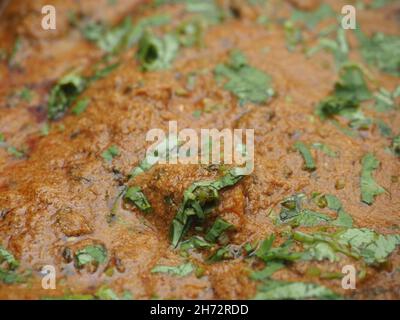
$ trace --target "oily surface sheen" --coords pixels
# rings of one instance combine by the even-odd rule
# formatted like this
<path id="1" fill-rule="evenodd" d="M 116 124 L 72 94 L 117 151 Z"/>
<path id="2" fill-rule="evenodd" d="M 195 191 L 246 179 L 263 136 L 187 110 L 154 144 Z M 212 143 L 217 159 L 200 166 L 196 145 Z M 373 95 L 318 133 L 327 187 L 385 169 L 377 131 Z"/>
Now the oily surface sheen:
<path id="1" fill-rule="evenodd" d="M 4 9 L 0 25 L 0 44 L 9 50 L 18 34 L 22 39 L 22 48 L 18 53 L 19 68 L 0 63 L 0 130 L 9 144 L 27 150 L 25 158 L 17 159 L 0 147 L 0 244 L 21 262 L 20 270 L 31 270 L 29 281 L 19 284 L 0 284 L 0 298 L 36 299 L 67 294 L 92 294 L 105 285 L 118 294 L 129 291 L 134 299 L 166 298 L 201 299 L 249 299 L 256 294 L 257 282 L 249 278 L 250 269 L 257 269 L 260 262 L 240 257 L 211 264 L 204 263 L 199 252 L 185 257 L 170 245 L 169 227 L 186 190 L 193 182 L 215 178 L 219 173 L 201 165 L 156 165 L 135 180 L 153 207 L 152 212 L 145 214 L 131 204 L 120 202 L 116 218 L 110 222 L 108 216 L 129 172 L 144 158 L 149 143 L 145 140 L 147 131 L 154 128 L 168 129 L 168 121 L 177 120 L 179 130 L 185 128 L 247 128 L 255 130 L 255 170 L 234 186 L 222 191 L 219 204 L 211 216 L 220 216 L 234 225 L 236 230 L 228 232 L 230 243 L 240 246 L 247 242 L 256 242 L 275 232 L 279 244 L 281 236 L 269 215 L 273 209 L 278 213 L 282 199 L 297 193 L 310 195 L 314 192 L 337 195 L 358 228 L 370 228 L 382 234 L 398 233 L 400 220 L 400 160 L 385 149 L 390 145 L 389 139 L 381 136 L 377 126 L 373 125 L 356 137 L 347 136 L 329 121 L 322 121 L 313 114 L 316 104 L 330 94 L 338 75 L 332 54 L 322 51 L 309 58 L 300 50 L 288 51 L 283 26 L 275 22 L 267 26 L 256 22 L 263 9 L 240 1 L 221 1 L 225 7 L 235 8 L 236 16 L 207 27 L 201 47 L 181 48 L 171 67 L 161 71 L 143 72 L 135 57 L 136 45 L 118 55 L 119 66 L 104 78 L 93 83 L 80 96 L 90 98 L 89 108 L 80 115 L 67 114 L 57 121 L 46 121 L 46 105 L 51 86 L 67 71 L 79 67 L 84 74 L 102 57 L 101 50 L 83 38 L 66 20 L 68 10 L 77 10 L 90 17 L 115 24 L 130 14 L 133 20 L 157 13 L 170 14 L 172 18 L 169 25 L 154 29 L 161 34 L 189 17 L 182 4 L 171 4 L 160 7 L 144 6 L 137 1 L 117 1 L 112 7 L 105 1 L 37 1 L 14 1 Z M 347 257 L 335 262 L 296 262 L 275 273 L 274 279 L 317 283 L 345 296 L 357 299 L 400 299 L 400 258 L 398 247 L 383 267 L 367 267 L 367 275 L 357 283 L 357 290 L 343 290 L 339 279 L 321 279 L 306 272 L 312 265 L 331 272 L 341 272 L 343 265 L 353 262 Z M 276 94 L 269 103 L 240 105 L 236 97 L 216 82 L 213 71 L 217 64 L 227 62 L 231 49 L 239 49 L 248 59 L 250 65 L 270 75 Z M 399 35 L 399 6 L 393 5 L 379 9 L 358 11 L 357 18 L 367 35 L 378 31 Z M 371 151 L 381 164 L 374 174 L 375 181 L 386 190 L 370 206 L 360 201 L 361 158 Z M 95 270 L 77 269 L 62 256 L 66 246 L 75 252 L 89 244 L 102 244 L 107 250 L 108 262 Z M 309 142 L 323 142 L 339 152 L 339 157 L 332 158 L 317 150 L 311 151 L 317 166 L 314 172 L 304 170 L 302 157 L 292 146 L 298 140 Z M 318 1 L 271 1 L 266 12 L 274 19 L 287 17 L 293 8 L 309 9 L 318 5 Z M 183 277 L 150 272 L 157 265 L 176 266 L 189 260 L 203 269 L 202 276 L 192 273 Z M 50 2 L 58 9 L 58 30 L 48 33 L 38 27 L 41 5 Z M 392 92 L 400 79 L 370 67 L 371 88 L 383 87 Z M 41 290 L 40 270 L 44 265 L 55 265 L 57 273 L 57 290 Z M 25 85 L 35 92 L 31 102 L 21 101 L 11 106 L 6 98 Z M 396 110 L 378 114 L 398 135 L 400 126 L 400 113 Z M 117 145 L 121 153 L 109 163 L 100 155 L 112 145 Z M 189 73 L 197 72 L 195 87 L 183 93 Z M 350 55 L 354 62 L 363 62 L 358 50 L 354 49 Z M 365 107 L 362 112 L 371 117 L 378 115 L 374 109 Z M 342 4 L 337 1 L 326 1 L 339 13 Z M 307 42 L 313 43 L 317 30 L 306 33 Z M 41 128 L 47 122 L 51 125 L 48 135 L 41 134 Z M 355 49 L 357 42 L 351 36 L 349 42 Z M 195 110 L 203 110 L 200 117 L 194 116 Z M 219 106 L 204 112 L 209 104 Z M 344 187 L 335 187 L 339 179 Z"/>

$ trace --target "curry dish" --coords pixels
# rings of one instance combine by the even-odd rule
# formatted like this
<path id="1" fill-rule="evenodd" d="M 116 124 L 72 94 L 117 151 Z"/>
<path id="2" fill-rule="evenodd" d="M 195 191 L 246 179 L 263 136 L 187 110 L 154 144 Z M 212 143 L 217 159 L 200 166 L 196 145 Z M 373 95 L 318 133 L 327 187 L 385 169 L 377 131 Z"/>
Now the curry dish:
<path id="1" fill-rule="evenodd" d="M 136 0 L 33 0 L 0 1 L 0 299 L 400 299 L 400 1 L 236 0 Z M 230 164 L 164 164 L 151 162 L 145 152 L 152 143 L 146 140 L 147 133 L 156 127 L 167 132 L 170 121 L 176 121 L 180 129 L 254 129 L 254 170 L 246 175 Z M 350 4 L 355 10 L 356 29 L 343 28 L 342 6 Z M 42 28 L 44 5 L 53 5 L 56 15 L 56 29 Z M 56 285 L 52 291 L 42 285 L 46 270 L 54 271 Z"/>

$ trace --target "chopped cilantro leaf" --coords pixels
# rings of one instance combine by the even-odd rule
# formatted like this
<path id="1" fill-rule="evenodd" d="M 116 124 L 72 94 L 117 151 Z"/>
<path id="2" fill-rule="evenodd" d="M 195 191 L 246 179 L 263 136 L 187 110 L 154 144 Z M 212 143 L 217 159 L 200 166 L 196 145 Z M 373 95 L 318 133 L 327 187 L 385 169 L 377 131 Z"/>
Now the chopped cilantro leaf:
<path id="1" fill-rule="evenodd" d="M 181 45 L 185 47 L 200 46 L 202 42 L 203 28 L 201 22 L 197 20 L 192 20 L 194 21 L 188 21 L 183 23 L 177 28 L 176 33 L 178 38 Z"/>
<path id="2" fill-rule="evenodd" d="M 150 271 L 153 273 L 166 273 L 174 276 L 178 276 L 183 277 L 188 275 L 192 273 L 195 269 L 194 265 L 191 263 L 185 263 L 183 264 L 175 267 L 171 266 L 164 266 L 160 265 L 155 267 Z"/>
<path id="3" fill-rule="evenodd" d="M 50 127 L 49 123 L 45 122 L 47 123 L 44 123 L 42 127 L 40 128 L 40 132 L 41 136 L 46 136 L 48 135 L 50 131 Z"/>
<path id="4" fill-rule="evenodd" d="M 202 238 L 198 236 L 194 236 L 189 239 L 185 241 L 181 242 L 179 248 L 184 251 L 186 251 L 190 249 L 210 249 L 212 246 L 212 244 L 206 241 Z"/>
<path id="5" fill-rule="evenodd" d="M 179 41 L 174 35 L 168 34 L 162 37 L 158 37 L 147 32 L 141 38 L 138 45 L 139 47 L 137 54 L 137 57 L 140 64 L 144 71 L 155 71 L 169 68 L 174 60 L 179 49 Z"/>
<path id="6" fill-rule="evenodd" d="M 301 211 L 300 211 L 298 215 L 296 216 L 290 221 L 293 226 L 303 226 L 310 227 L 315 226 L 332 221 L 330 217 L 324 214 L 306 209 L 305 209 Z"/>
<path id="7" fill-rule="evenodd" d="M 10 270 L 5 270 L 1 268 L 0 269 L 0 281 L 6 284 L 24 283 L 26 280 L 26 276 L 22 275 L 19 274 L 14 271 Z"/>
<path id="8" fill-rule="evenodd" d="M 107 287 L 108 286 L 103 285 L 98 289 L 97 290 L 94 295 L 94 298 L 102 300 L 131 300 L 132 298 L 132 294 L 128 291 L 124 291 L 121 296 L 118 296 L 112 289 Z"/>
<path id="9" fill-rule="evenodd" d="M 139 21 L 134 27 L 130 29 L 126 36 L 126 39 L 124 39 L 124 43 L 122 47 L 130 48 L 131 47 L 138 42 L 148 28 L 164 25 L 171 21 L 171 17 L 165 14 L 156 15 L 147 17 Z"/>
<path id="10" fill-rule="evenodd" d="M 26 281 L 26 278 L 28 275 L 27 271 L 23 274 L 19 274 L 16 269 L 19 267 L 19 261 L 17 261 L 13 254 L 8 251 L 0 245 L 0 282 L 7 284 L 22 283 Z"/>
<path id="11" fill-rule="evenodd" d="M 370 99 L 372 97 L 371 93 L 368 88 L 365 81 L 362 69 L 358 65 L 350 64 L 342 67 L 340 71 L 340 76 L 339 80 L 335 85 L 335 89 L 334 91 L 336 96 L 346 99 L 353 99 L 357 101 L 362 101 Z"/>
<path id="12" fill-rule="evenodd" d="M 11 155 L 17 159 L 22 159 L 25 155 L 25 153 L 23 151 L 19 150 L 13 146 L 9 146 L 8 148 L 7 146 L 7 152 Z"/>
<path id="13" fill-rule="evenodd" d="M 395 156 L 400 157 L 400 135 L 399 135 L 395 137 L 394 136 L 392 143 L 391 149 L 394 155 L 397 155 Z"/>
<path id="14" fill-rule="evenodd" d="M 94 22 L 92 21 L 84 25 L 81 29 L 82 33 L 86 39 L 95 43 L 104 51 L 110 53 L 117 53 L 125 49 L 129 48 L 136 43 L 137 43 L 145 31 L 148 27 L 161 25 L 169 22 L 171 17 L 164 15 L 156 15 L 140 20 L 136 25 L 132 25 L 131 18 L 129 17 L 125 18 L 121 23 L 112 28 L 107 27 L 106 25 L 100 22 Z"/>
<path id="15" fill-rule="evenodd" d="M 391 137 L 393 136 L 393 132 L 391 128 L 382 120 L 378 119 L 376 119 L 375 122 L 377 125 L 382 136 L 387 137 Z"/>
<path id="16" fill-rule="evenodd" d="M 132 299 L 132 295 L 129 291 L 125 291 L 120 298 L 112 289 L 107 287 L 108 286 L 102 285 L 93 295 L 91 294 L 67 294 L 60 297 L 59 296 L 53 297 L 54 296 L 48 297 L 44 297 L 41 299 L 48 300 L 97 300 L 95 299 L 104 300 L 128 300 Z"/>
<path id="17" fill-rule="evenodd" d="M 95 295 L 98 299 L 103 300 L 119 300 L 119 298 L 117 294 L 111 289 L 105 286 L 102 286 L 96 291 Z"/>
<path id="18" fill-rule="evenodd" d="M 27 102 L 30 102 L 32 99 L 33 93 L 34 92 L 29 89 L 30 88 L 25 87 L 20 91 L 19 95 L 21 99 Z"/>
<path id="19" fill-rule="evenodd" d="M 282 281 L 268 280 L 258 287 L 257 293 L 254 299 L 261 300 L 303 299 L 336 299 L 340 297 L 331 290 L 319 285 L 310 283 L 296 282 L 286 282 Z"/>
<path id="20" fill-rule="evenodd" d="M 364 228 L 359 229 L 355 228 L 349 228 L 334 234 L 322 233 L 318 233 L 308 234 L 296 231 L 293 235 L 293 238 L 298 241 L 309 244 L 327 243 L 336 252 L 340 252 L 350 257 L 357 259 L 363 258 L 367 264 L 374 265 L 385 262 L 390 254 L 395 250 L 397 245 L 400 245 L 400 235 L 381 235 L 372 230 Z M 306 252 L 303 256 L 306 260 L 310 258 L 310 253 Z M 328 254 L 328 250 L 324 253 Z"/>
<path id="21" fill-rule="evenodd" d="M 69 106 L 74 102 L 77 97 L 86 87 L 86 79 L 74 73 L 70 73 L 60 79 L 56 85 L 52 88 L 48 102 L 48 117 L 53 120 L 58 119 L 63 116 Z"/>
<path id="22" fill-rule="evenodd" d="M 318 225 L 322 223 L 329 222 L 331 219 L 327 215 L 312 211 L 307 209 L 303 209 L 302 204 L 303 199 L 305 198 L 305 194 L 299 194 L 286 198 L 281 204 L 282 208 L 279 214 L 279 222 L 284 223 L 290 223 L 293 227 L 300 226 L 309 226 L 309 227 Z"/>
<path id="23" fill-rule="evenodd" d="M 192 218 L 196 216 L 200 220 L 205 218 L 207 213 L 209 213 L 216 205 L 219 199 L 218 191 L 226 187 L 235 185 L 243 176 L 237 173 L 237 170 L 233 169 L 220 178 L 214 181 L 208 181 L 196 182 L 184 192 L 184 199 L 176 215 L 172 222 L 170 234 L 172 245 L 176 247 L 185 233 L 186 233 L 192 222 Z"/>
<path id="24" fill-rule="evenodd" d="M 130 187 L 126 192 L 124 197 L 129 200 L 133 202 L 141 211 L 145 212 L 149 212 L 152 208 L 150 204 L 145 196 L 141 190 L 141 188 L 137 186 L 133 186 L 135 187 Z"/>
<path id="25" fill-rule="evenodd" d="M 321 101 L 318 105 L 316 110 L 316 114 L 322 119 L 331 118 L 336 115 L 341 115 L 345 116 L 347 115 L 351 115 L 357 112 L 359 104 L 358 102 L 351 99 L 346 99 L 341 97 L 333 96 L 329 96 Z"/>
<path id="26" fill-rule="evenodd" d="M 371 4 L 370 3 L 370 7 L 374 9 L 378 9 L 383 7 L 387 5 L 395 3 L 398 0 L 373 0 Z"/>
<path id="27" fill-rule="evenodd" d="M 105 262 L 106 262 L 107 256 L 107 252 L 106 248 L 102 245 L 90 245 L 76 252 L 75 257 L 75 264 L 77 268 L 81 268 L 86 265 L 89 264 L 93 264 L 96 266 Z"/>
<path id="28" fill-rule="evenodd" d="M 367 264 L 377 264 L 385 262 L 390 254 L 396 249 L 396 246 L 400 244 L 400 239 L 399 235 L 388 235 L 386 236 L 378 234 L 371 230 L 364 228 L 360 229 L 349 229 L 339 234 L 337 237 L 339 241 L 345 243 L 350 246 L 352 250 L 353 250 L 359 254 L 363 257 Z"/>
<path id="29" fill-rule="evenodd" d="M 120 153 L 119 148 L 117 146 L 113 145 L 111 146 L 100 155 L 104 158 L 103 159 L 109 162 L 111 162 L 113 158 L 119 155 Z"/>
<path id="30" fill-rule="evenodd" d="M 317 242 L 306 249 L 306 251 L 303 255 L 301 259 L 306 260 L 310 259 L 318 261 L 329 260 L 330 262 L 334 262 L 339 260 L 334 250 L 328 243 L 322 242 Z"/>
<path id="31" fill-rule="evenodd" d="M 206 262 L 210 264 L 215 263 L 220 261 L 234 258 L 234 249 L 231 245 L 227 245 L 220 248 L 219 248 L 209 256 L 206 260 Z"/>
<path id="32" fill-rule="evenodd" d="M 270 262 L 268 262 L 267 266 L 263 269 L 259 271 L 254 271 L 250 274 L 250 278 L 254 280 L 263 280 L 268 278 L 272 276 L 273 273 L 284 268 L 284 264 L 280 262 L 272 261 Z"/>
<path id="33" fill-rule="evenodd" d="M 86 78 L 75 73 L 70 73 L 62 77 L 52 89 L 50 95 L 48 102 L 48 115 L 49 119 L 54 120 L 61 118 L 67 110 L 75 101 L 79 95 L 81 93 L 94 81 L 98 80 L 106 76 L 119 65 L 119 63 L 115 63 L 95 71 L 93 75 Z M 74 113 L 79 112 L 83 108 L 84 104 L 81 102 L 78 109 L 78 104 L 74 109 Z"/>
<path id="34" fill-rule="evenodd" d="M 341 66 L 348 61 L 349 46 L 346 35 L 346 30 L 341 28 L 337 28 L 336 39 L 326 38 L 328 37 L 322 37 L 319 41 L 317 45 L 307 50 L 307 56 L 309 57 L 320 51 L 321 49 L 332 52 L 334 56 L 337 66 Z"/>
<path id="35" fill-rule="evenodd" d="M 219 236 L 225 231 L 233 227 L 233 225 L 218 217 L 210 229 L 207 233 L 205 237 L 206 240 L 210 242 L 216 242 Z"/>
<path id="36" fill-rule="evenodd" d="M 9 56 L 8 61 L 9 66 L 17 66 L 18 64 L 17 59 L 17 55 L 20 50 L 21 50 L 22 46 L 22 38 L 19 36 L 18 35 L 14 42 L 11 52 Z"/>
<path id="37" fill-rule="evenodd" d="M 293 12 L 291 19 L 293 21 L 300 21 L 306 24 L 306 26 L 310 29 L 311 29 L 315 28 L 318 24 L 320 22 L 330 17 L 334 17 L 335 13 L 331 7 L 327 4 L 321 4 L 316 10 L 312 11 L 303 11 L 295 9 Z"/>
<path id="38" fill-rule="evenodd" d="M 332 224 L 338 226 L 351 228 L 353 224 L 353 220 L 351 216 L 343 209 L 341 201 L 336 197 L 337 196 L 327 194 L 323 197 L 326 199 L 328 208 L 337 212 L 338 214 L 336 220 L 332 221 Z"/>
<path id="39" fill-rule="evenodd" d="M 302 40 L 302 34 L 300 28 L 298 28 L 294 25 L 292 21 L 288 20 L 284 22 L 284 29 L 285 35 L 286 45 L 289 51 L 294 51 L 296 47 Z"/>
<path id="40" fill-rule="evenodd" d="M 10 271 L 6 270 L 3 270 L 1 267 L 0 269 L 0 281 L 6 284 L 12 284 L 16 282 L 17 282 L 18 276 L 15 272 Z"/>
<path id="41" fill-rule="evenodd" d="M 97 69 L 92 76 L 88 78 L 88 82 L 92 82 L 103 78 L 110 74 L 111 72 L 119 66 L 119 63 L 114 63 L 101 68 Z"/>
<path id="42" fill-rule="evenodd" d="M 329 244 L 335 252 L 340 252 L 350 257 L 358 259 L 360 258 L 359 254 L 355 252 L 351 251 L 351 247 L 350 249 L 347 243 L 339 243 L 336 237 L 335 239 L 335 234 L 321 233 L 305 234 L 307 233 L 296 231 L 293 233 L 293 237 L 296 241 L 304 243 L 306 245 L 316 244 L 321 242 Z M 303 254 L 302 259 L 307 260 L 313 258 L 313 256 L 310 257 L 310 253 L 306 251 Z"/>
<path id="43" fill-rule="evenodd" d="M 121 296 L 118 296 L 112 289 L 107 287 L 103 285 L 97 290 L 95 294 L 94 293 L 95 298 L 102 300 L 131 300 L 132 298 L 132 293 L 126 290 L 123 292 Z"/>
<path id="44" fill-rule="evenodd" d="M 371 38 L 368 38 L 362 31 L 357 29 L 356 31 L 356 35 L 361 45 L 361 52 L 363 56 L 367 63 L 375 66 L 382 71 L 396 76 L 400 76 L 400 36 L 396 35 L 387 35 L 383 33 L 378 33 L 374 34 Z"/>
<path id="45" fill-rule="evenodd" d="M 61 118 L 67 110 L 75 101 L 79 95 L 81 93 L 94 81 L 102 78 L 108 75 L 114 68 L 118 66 L 118 62 L 96 71 L 93 76 L 86 78 L 74 73 L 70 73 L 62 77 L 51 90 L 47 106 L 47 112 L 49 119 L 54 120 Z M 72 112 L 75 114 L 79 114 L 87 107 L 85 98 L 82 103 L 79 101 Z"/>
<path id="46" fill-rule="evenodd" d="M 214 70 L 217 80 L 224 78 L 228 80 L 224 86 L 225 89 L 233 93 L 239 100 L 242 105 L 249 102 L 260 104 L 265 103 L 275 94 L 271 86 L 271 79 L 269 75 L 249 65 L 245 56 L 239 51 L 235 50 L 230 53 L 230 61 L 225 64 L 219 64 Z"/>
<path id="47" fill-rule="evenodd" d="M 294 227 L 301 226 L 305 226 L 310 227 L 319 225 L 325 223 L 329 222 L 331 219 L 327 215 L 306 209 L 293 210 L 289 212 L 283 208 L 280 213 L 280 219 L 282 223 L 290 223 Z"/>
<path id="48" fill-rule="evenodd" d="M 383 188 L 376 183 L 372 175 L 373 171 L 379 167 L 380 162 L 375 157 L 372 153 L 369 153 L 364 156 L 362 160 L 361 183 L 361 200 L 365 203 L 371 205 L 374 201 L 375 196 L 379 195 L 385 192 Z"/>
<path id="49" fill-rule="evenodd" d="M 72 113 L 76 115 L 78 115 L 85 111 L 89 104 L 90 100 L 89 98 L 83 98 L 85 99 L 78 100 L 74 108 L 72 109 Z"/>
<path id="50" fill-rule="evenodd" d="M 282 208 L 279 214 L 279 223 L 290 223 L 290 225 L 294 227 L 301 226 L 312 227 L 328 223 L 336 226 L 347 227 L 351 227 L 353 222 L 351 216 L 345 212 L 339 199 L 332 195 L 325 195 L 318 198 L 318 204 L 320 207 L 324 207 L 328 206 L 329 209 L 336 211 L 339 214 L 335 220 L 329 217 L 328 215 L 307 209 L 303 209 L 302 204 L 302 200 L 306 197 L 302 194 L 287 197 L 281 204 Z"/>
<path id="51" fill-rule="evenodd" d="M 304 159 L 305 163 L 305 168 L 310 171 L 314 171 L 316 168 L 316 167 L 315 163 L 308 146 L 302 142 L 301 141 L 297 141 L 294 145 L 295 148 L 300 152 Z"/>
<path id="52" fill-rule="evenodd" d="M 201 110 L 194 110 L 192 114 L 194 118 L 198 119 L 201 118 L 202 112 Z"/>
<path id="53" fill-rule="evenodd" d="M 100 28 L 101 32 L 96 40 L 97 45 L 105 52 L 113 52 L 120 51 L 121 47 L 125 45 L 126 37 L 132 28 L 132 23 L 130 17 L 126 17 L 121 23 L 113 28 L 106 30 Z"/>
<path id="54" fill-rule="evenodd" d="M 290 251 L 290 247 L 292 246 L 292 241 L 288 241 L 284 243 L 278 247 L 271 247 L 275 239 L 275 235 L 270 235 L 272 236 L 266 238 L 261 244 L 257 251 L 255 252 L 256 256 L 265 262 L 272 261 L 293 261 L 297 260 L 301 258 L 302 254 L 299 252 Z"/>
<path id="55" fill-rule="evenodd" d="M 302 202 L 306 195 L 302 194 L 297 194 L 283 200 L 281 203 L 282 208 L 279 217 L 282 222 L 291 219 L 299 214 L 299 213 L 302 209 Z"/>
<path id="56" fill-rule="evenodd" d="M 94 300 L 94 296 L 90 294 L 65 294 L 67 295 L 59 296 L 55 296 L 57 297 L 51 296 L 47 296 L 40 298 L 43 300 Z"/>
<path id="57" fill-rule="evenodd" d="M 100 40 L 101 38 L 104 34 L 106 30 L 106 27 L 102 22 L 98 21 L 90 21 L 84 25 L 81 30 L 81 31 L 83 35 L 87 40 L 95 42 Z M 76 15 L 74 18 L 76 24 Z"/>
<path id="58" fill-rule="evenodd" d="M 316 114 L 323 120 L 329 118 L 335 126 L 337 126 L 341 131 L 347 135 L 351 136 L 355 136 L 354 132 L 347 128 L 341 127 L 339 123 L 332 118 L 336 115 L 342 116 L 350 121 L 348 124 L 351 128 L 356 129 L 368 129 L 372 123 L 372 121 L 370 118 L 366 118 L 362 111 L 358 109 L 359 105 L 358 101 L 351 99 L 346 99 L 335 96 L 330 96 L 325 99 L 319 103 L 316 110 Z"/>
<path id="59" fill-rule="evenodd" d="M 342 205 L 340 201 L 336 196 L 327 194 L 328 195 L 324 195 L 323 198 L 326 202 L 326 206 L 327 205 L 329 209 L 336 211 L 339 211 L 342 207 Z"/>
<path id="60" fill-rule="evenodd" d="M 395 100 L 396 96 L 395 95 L 395 91 L 392 93 L 387 90 L 383 88 L 380 88 L 380 90 L 374 94 L 375 101 L 374 108 L 379 112 L 386 112 L 392 110 L 395 106 Z"/>
<path id="61" fill-rule="evenodd" d="M 314 149 L 320 150 L 324 153 L 330 157 L 336 157 L 338 156 L 336 152 L 332 150 L 329 146 L 323 143 L 320 142 L 316 142 L 311 145 Z"/>
<path id="62" fill-rule="evenodd" d="M 4 262 L 6 262 L 8 266 L 9 269 L 14 270 L 19 267 L 19 263 L 15 258 L 13 254 L 12 254 L 4 248 L 5 247 L 0 246 L 0 265 Z"/>
<path id="63" fill-rule="evenodd" d="M 316 114 L 322 119 L 333 118 L 336 114 L 344 117 L 350 121 L 349 125 L 353 128 L 358 129 L 363 129 L 367 128 L 371 125 L 372 121 L 371 119 L 365 117 L 361 110 L 359 110 L 359 103 L 364 100 L 372 98 L 372 96 L 366 85 L 363 74 L 363 72 L 358 65 L 348 64 L 341 67 L 339 81 L 335 84 L 334 93 L 319 103 L 316 109 Z"/>
<path id="64" fill-rule="evenodd" d="M 224 13 L 222 9 L 218 6 L 215 0 L 202 0 L 204 1 L 188 0 L 190 1 L 186 1 L 186 10 L 190 13 L 192 13 L 201 14 L 209 23 L 214 24 L 220 23 L 224 18 Z"/>

